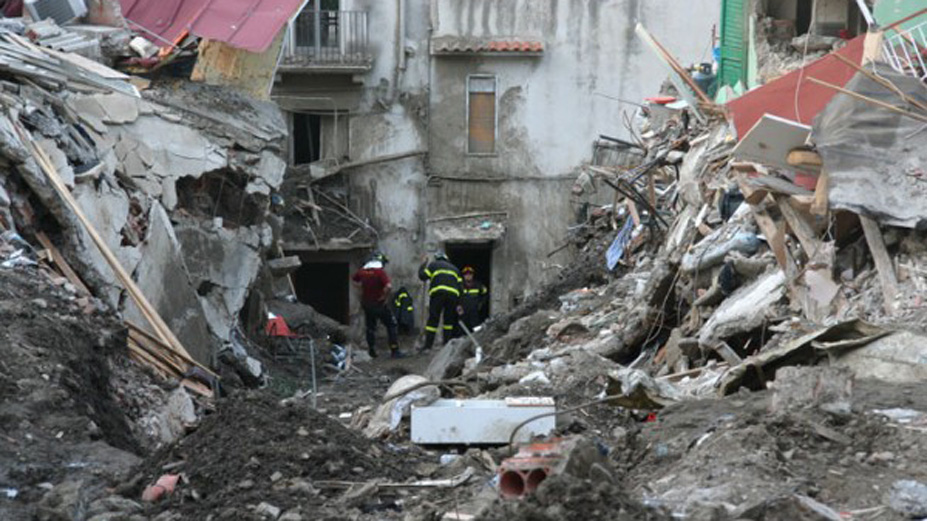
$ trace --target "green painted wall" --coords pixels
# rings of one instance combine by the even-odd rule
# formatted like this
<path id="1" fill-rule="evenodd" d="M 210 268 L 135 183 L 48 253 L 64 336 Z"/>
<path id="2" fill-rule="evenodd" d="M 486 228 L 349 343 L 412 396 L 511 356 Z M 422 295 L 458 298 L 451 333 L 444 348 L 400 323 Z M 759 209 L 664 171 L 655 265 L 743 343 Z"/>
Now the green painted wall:
<path id="1" fill-rule="evenodd" d="M 922 9 L 927 7 L 925 0 L 879 0 L 875 5 L 873 11 L 873 15 L 878 23 L 883 26 L 890 24 Z M 906 29 L 927 21 L 927 13 L 905 23 L 901 27 Z"/>

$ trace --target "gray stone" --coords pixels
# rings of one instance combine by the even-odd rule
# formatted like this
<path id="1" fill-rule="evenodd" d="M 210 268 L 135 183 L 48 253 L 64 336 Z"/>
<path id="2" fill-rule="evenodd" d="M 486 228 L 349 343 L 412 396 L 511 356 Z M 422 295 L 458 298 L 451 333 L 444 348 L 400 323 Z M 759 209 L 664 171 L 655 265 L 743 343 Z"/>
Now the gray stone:
<path id="1" fill-rule="evenodd" d="M 255 513 L 261 516 L 266 519 L 276 520 L 281 514 L 281 509 L 271 504 L 266 502 L 262 502 L 255 508 Z"/>
<path id="2" fill-rule="evenodd" d="M 466 337 L 459 337 L 445 344 L 433 357 L 424 373 L 425 378 L 432 380 L 442 380 L 456 377 L 461 374 L 467 359 L 471 356 L 474 351 L 472 340 Z"/>
<path id="3" fill-rule="evenodd" d="M 298 510 L 294 510 L 286 511 L 279 519 L 279 521 L 302 521 L 305 519 Z"/>
<path id="4" fill-rule="evenodd" d="M 136 502 L 121 496 L 110 496 L 93 502 L 88 509 L 87 516 L 94 516 L 107 513 L 124 513 L 128 514 L 140 512 L 143 506 Z"/>
<path id="5" fill-rule="evenodd" d="M 169 218 L 160 204 L 153 204 L 148 219 L 149 226 L 147 236 L 141 248 L 142 257 L 136 268 L 136 280 L 146 297 L 162 316 L 191 355 L 202 363 L 210 364 L 215 341 L 210 332 L 202 304 L 189 277 L 182 251 Z M 146 320 L 132 301 L 127 299 L 124 313 L 127 319 L 144 326 Z"/>
<path id="6" fill-rule="evenodd" d="M 889 506 L 896 512 L 910 518 L 922 518 L 927 517 L 927 485 L 917 481 L 911 480 L 899 480 L 894 483 L 889 494 Z"/>
<path id="7" fill-rule="evenodd" d="M 87 499 L 83 481 L 66 481 L 54 487 L 43 496 L 38 505 L 36 516 L 37 521 L 69 521 L 79 518 L 80 514 L 86 509 Z"/>
<path id="8" fill-rule="evenodd" d="M 775 412 L 800 409 L 815 408 L 836 414 L 850 414 L 854 375 L 848 368 L 830 367 L 809 367 L 795 366 L 781 368 L 776 373 L 776 380 L 770 384 L 773 390 L 770 408 Z"/>

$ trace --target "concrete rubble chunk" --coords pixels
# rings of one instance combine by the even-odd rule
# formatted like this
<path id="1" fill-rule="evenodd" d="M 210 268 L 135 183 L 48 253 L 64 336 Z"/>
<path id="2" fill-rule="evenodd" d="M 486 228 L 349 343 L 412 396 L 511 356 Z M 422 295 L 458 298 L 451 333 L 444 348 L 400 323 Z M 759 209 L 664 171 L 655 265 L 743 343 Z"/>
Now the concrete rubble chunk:
<path id="1" fill-rule="evenodd" d="M 277 520 L 281 513 L 281 509 L 271 504 L 266 502 L 262 502 L 255 508 L 255 513 L 260 516 L 264 519 L 273 520 Z"/>
<path id="2" fill-rule="evenodd" d="M 780 270 L 776 270 L 760 277 L 750 285 L 740 288 L 722 302 L 703 327 L 699 335 L 699 343 L 704 346 L 708 346 L 719 340 L 738 333 L 749 331 L 761 325 L 766 320 L 774 305 L 780 301 L 785 294 L 785 274 Z"/>
<path id="3" fill-rule="evenodd" d="M 785 412 L 798 409 L 815 408 L 831 413 L 847 415 L 851 412 L 853 384 L 853 371 L 843 367 L 785 367 L 778 370 L 772 383 L 773 393 L 770 407 L 773 412 Z"/>
<path id="4" fill-rule="evenodd" d="M 907 518 L 916 519 L 927 517 L 927 485 L 921 482 L 912 480 L 899 480 L 893 484 L 888 497 L 888 502 L 891 509 Z"/>

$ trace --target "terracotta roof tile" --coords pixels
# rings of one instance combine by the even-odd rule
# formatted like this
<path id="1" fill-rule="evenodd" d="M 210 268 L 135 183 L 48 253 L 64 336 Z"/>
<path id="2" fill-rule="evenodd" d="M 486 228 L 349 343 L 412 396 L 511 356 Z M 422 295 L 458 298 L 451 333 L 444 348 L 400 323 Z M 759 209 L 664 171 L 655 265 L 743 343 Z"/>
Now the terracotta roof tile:
<path id="1" fill-rule="evenodd" d="M 433 45 L 433 51 L 441 53 L 541 53 L 544 51 L 544 45 L 541 41 L 518 40 L 493 40 L 477 41 L 453 38 L 436 40 Z"/>

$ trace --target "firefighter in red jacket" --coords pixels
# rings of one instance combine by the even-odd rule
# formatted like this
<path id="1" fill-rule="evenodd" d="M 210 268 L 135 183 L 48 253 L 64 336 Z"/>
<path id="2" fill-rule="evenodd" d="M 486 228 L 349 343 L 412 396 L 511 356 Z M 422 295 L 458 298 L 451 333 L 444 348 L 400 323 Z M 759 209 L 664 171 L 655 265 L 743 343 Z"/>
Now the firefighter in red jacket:
<path id="1" fill-rule="evenodd" d="M 388 261 L 387 257 L 381 253 L 376 253 L 371 258 L 362 268 L 353 275 L 352 280 L 362 291 L 361 301 L 365 319 L 366 340 L 368 347 L 368 352 L 372 358 L 377 356 L 375 345 L 376 339 L 377 323 L 382 322 L 387 329 L 390 353 L 393 358 L 398 358 L 402 356 L 398 344 L 396 320 L 387 303 L 391 288 L 391 281 L 384 268 Z"/>
<path id="2" fill-rule="evenodd" d="M 462 279 L 456 266 L 452 264 L 444 253 L 440 252 L 434 255 L 434 259 L 430 262 L 425 258 L 419 270 L 419 276 L 420 280 L 429 282 L 429 302 L 428 317 L 425 329 L 425 342 L 422 351 L 428 351 L 433 345 L 443 315 L 443 328 L 442 341 L 445 343 L 457 335 L 457 324 L 462 283 Z"/>

